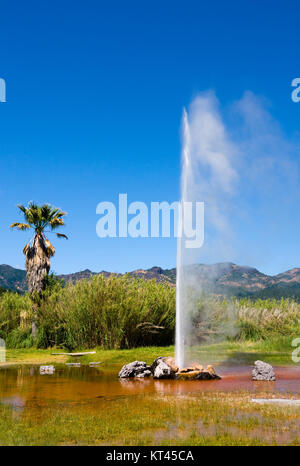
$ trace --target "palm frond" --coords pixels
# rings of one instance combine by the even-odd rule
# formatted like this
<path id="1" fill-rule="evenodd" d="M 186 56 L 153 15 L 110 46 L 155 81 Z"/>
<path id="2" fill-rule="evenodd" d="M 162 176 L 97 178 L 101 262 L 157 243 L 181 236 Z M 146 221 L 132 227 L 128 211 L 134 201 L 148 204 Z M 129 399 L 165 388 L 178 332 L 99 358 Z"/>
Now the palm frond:
<path id="1" fill-rule="evenodd" d="M 40 217 L 38 210 L 39 209 L 37 205 L 35 203 L 31 202 L 28 204 L 28 208 L 24 208 L 26 209 L 25 212 L 21 209 L 24 213 L 24 215 L 28 223 L 32 224 L 35 228 L 39 226 L 40 222 L 39 223 Z"/>
<path id="2" fill-rule="evenodd" d="M 31 228 L 32 227 L 28 224 L 16 222 L 12 224 L 11 223 L 10 228 L 17 228 L 19 230 L 26 230 Z"/>
<path id="3" fill-rule="evenodd" d="M 25 214 L 26 214 L 27 208 L 24 206 L 20 204 L 16 206 L 24 213 Z"/>
<path id="4" fill-rule="evenodd" d="M 54 247 L 46 237 L 45 241 L 45 245 L 47 250 L 48 255 L 51 257 L 55 255 L 55 251 L 56 252 Z"/>
<path id="5" fill-rule="evenodd" d="M 44 222 L 49 223 L 60 211 L 61 210 L 57 208 L 53 208 L 50 204 L 46 204 L 41 207 L 41 211 L 42 217 Z"/>
<path id="6" fill-rule="evenodd" d="M 11 228 L 16 228 L 20 230 L 25 230 L 30 228 L 34 229 L 36 233 L 41 234 L 43 233 L 45 229 L 49 226 L 52 231 L 57 228 L 65 225 L 63 217 L 67 214 L 59 208 L 54 207 L 47 203 L 41 206 L 30 200 L 27 207 L 21 204 L 17 206 L 21 211 L 24 215 L 25 219 L 27 223 L 16 222 L 11 225 Z M 66 237 L 64 234 L 57 237 Z"/>
<path id="7" fill-rule="evenodd" d="M 48 221 L 52 220 L 60 211 L 60 209 L 58 208 L 51 208 L 48 216 Z"/>
<path id="8" fill-rule="evenodd" d="M 67 212 L 59 211 L 61 212 L 56 213 L 55 217 L 60 218 L 67 215 Z"/>
<path id="9" fill-rule="evenodd" d="M 58 233 L 56 233 L 57 237 L 60 238 L 64 238 L 68 240 L 68 236 L 64 234 Z"/>
<path id="10" fill-rule="evenodd" d="M 30 247 L 29 243 L 27 243 L 24 248 L 23 250 L 23 254 L 26 255 L 30 248 Z"/>
<path id="11" fill-rule="evenodd" d="M 63 226 L 64 224 L 64 220 L 62 218 L 58 218 L 57 216 L 53 218 L 49 223 L 50 226 L 52 230 L 60 226 Z"/>

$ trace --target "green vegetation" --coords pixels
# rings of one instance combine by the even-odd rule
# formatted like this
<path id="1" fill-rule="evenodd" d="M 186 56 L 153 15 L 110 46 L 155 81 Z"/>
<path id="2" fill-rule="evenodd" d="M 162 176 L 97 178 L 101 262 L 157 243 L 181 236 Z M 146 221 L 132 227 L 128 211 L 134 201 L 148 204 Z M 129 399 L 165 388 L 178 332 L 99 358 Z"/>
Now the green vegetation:
<path id="1" fill-rule="evenodd" d="M 165 284 L 131 277 L 127 275 L 118 277 L 113 275 L 107 278 L 102 275 L 97 275 L 88 280 L 81 280 L 74 284 L 70 283 L 64 286 L 62 282 L 50 275 L 46 280 L 46 288 L 42 293 L 38 311 L 39 330 L 35 342 L 31 336 L 32 305 L 29 296 L 6 292 L 0 295 L 0 338 L 5 339 L 8 348 L 27 348 L 34 345 L 39 348 L 60 347 L 70 349 L 100 347 L 104 349 L 123 349 L 144 346 L 162 346 L 174 344 L 175 316 L 175 289 Z M 266 351 L 290 351 L 291 339 L 299 336 L 300 304 L 288 299 L 251 301 L 250 299 L 230 300 L 201 297 L 198 302 L 198 306 L 193 316 L 195 344 L 202 340 L 202 344 L 217 344 L 225 340 L 229 344 L 240 344 L 246 349 L 248 342 L 256 342 Z"/>
<path id="2" fill-rule="evenodd" d="M 193 348 L 195 356 L 194 359 L 204 364 L 212 364 L 216 365 L 223 362 L 245 364 L 252 364 L 257 359 L 261 359 L 272 364 L 283 365 L 288 365 L 293 364 L 291 357 L 291 339 L 287 336 L 285 339 L 265 341 L 260 340 L 255 342 L 251 341 L 228 341 L 216 344 L 198 346 Z M 91 354 L 80 357 L 80 361 L 83 365 L 93 361 L 102 361 L 101 370 L 111 369 L 113 367 L 119 370 L 122 365 L 134 360 L 141 360 L 150 364 L 159 356 L 174 356 L 176 347 L 172 346 L 161 346 L 141 347 L 129 349 L 117 350 L 115 349 L 109 350 L 98 347 L 90 348 L 84 348 L 84 351 L 95 351 L 95 354 Z M 34 347 L 29 348 L 8 349 L 6 355 L 7 365 L 26 364 L 58 364 L 68 362 L 74 362 L 73 358 L 66 356 L 54 356 L 50 353 L 57 352 L 61 352 L 53 348 L 41 349 Z"/>
<path id="3" fill-rule="evenodd" d="M 109 402 L 109 410 L 102 400 L 89 409 L 81 405 L 64 407 L 59 404 L 49 404 L 36 411 L 19 413 L 6 406 L 0 406 L 0 445 L 158 445 L 300 445 L 299 433 L 300 409 L 296 407 L 284 408 L 268 405 L 258 405 L 250 403 L 251 393 L 241 392 L 237 394 L 213 393 L 198 393 L 197 396 L 149 395 L 128 396 L 121 400 L 117 398 Z"/>
<path id="4" fill-rule="evenodd" d="M 63 287 L 59 283 L 51 284 L 51 290 L 46 288 L 38 309 L 39 331 L 35 342 L 38 347 L 60 346 L 70 349 L 81 347 L 126 348 L 140 346 L 169 344 L 173 342 L 175 319 L 175 290 L 163 284 L 158 284 L 154 281 L 146 281 L 125 276 L 120 277 L 112 276 L 107 278 L 101 275 L 88 280 L 79 281 L 74 285 L 70 283 Z M 20 318 L 20 314 L 25 311 L 26 317 L 30 322 L 30 298 L 9 293 L 9 299 L 0 299 L 0 336 L 6 340 L 8 347 L 22 347 L 19 338 L 24 338 L 24 347 L 28 347 L 28 328 Z"/>
<path id="5" fill-rule="evenodd" d="M 173 341 L 175 318 L 174 310 L 175 304 L 175 290 L 165 285 L 139 279 L 134 279 L 128 276 L 118 277 L 114 276 L 107 278 L 101 275 L 93 277 L 89 280 L 83 280 L 52 292 L 48 298 L 41 303 L 39 320 L 40 324 L 39 347 L 47 347 L 54 344 L 71 349 L 80 347 L 127 348 L 142 346 L 169 344 Z"/>
<path id="6" fill-rule="evenodd" d="M 130 349 L 118 350 L 107 350 L 100 348 L 85 348 L 86 351 L 94 351 L 97 353 L 87 355 L 80 357 L 80 361 L 83 365 L 93 361 L 100 361 L 104 364 L 101 366 L 101 370 L 111 369 L 113 366 L 117 371 L 124 364 L 135 359 L 142 360 L 150 364 L 160 355 L 174 355 L 174 346 L 167 346 L 162 347 L 152 346 L 150 347 L 142 347 Z M 39 349 L 32 347 L 33 348 L 8 349 L 6 353 L 6 363 L 3 363 L 3 366 L 7 365 L 42 364 L 58 364 L 68 362 L 74 362 L 74 359 L 65 355 L 55 356 L 50 354 L 58 351 L 51 349 Z"/>
<path id="7" fill-rule="evenodd" d="M 0 295 L 0 337 L 4 339 L 6 342 L 7 347 L 30 347 L 33 343 L 31 339 L 29 339 L 30 335 L 30 331 L 27 326 L 24 326 L 25 322 L 23 321 L 26 317 L 30 319 L 32 308 L 32 304 L 29 296 L 23 296 L 16 293 L 7 292 Z"/>
<path id="8" fill-rule="evenodd" d="M 264 340 L 288 336 L 293 337 L 299 336 L 300 324 L 300 304 L 292 300 L 280 298 L 280 300 L 270 299 L 252 301 L 248 299 L 244 299 L 239 302 L 239 320 L 240 332 L 239 336 L 241 339 L 258 340 Z"/>

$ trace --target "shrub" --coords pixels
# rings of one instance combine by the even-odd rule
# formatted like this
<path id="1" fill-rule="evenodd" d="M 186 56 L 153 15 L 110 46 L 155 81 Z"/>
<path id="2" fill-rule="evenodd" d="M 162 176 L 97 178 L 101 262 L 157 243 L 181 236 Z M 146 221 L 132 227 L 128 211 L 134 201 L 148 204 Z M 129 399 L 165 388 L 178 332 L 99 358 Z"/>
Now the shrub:
<path id="1" fill-rule="evenodd" d="M 68 348 L 101 346 L 105 348 L 130 348 L 135 346 L 170 344 L 173 340 L 175 325 L 175 290 L 166 285 L 127 276 L 105 278 L 102 274 L 87 280 L 78 281 L 75 285 L 71 283 L 65 287 L 54 292 L 41 304 L 39 312 L 39 322 L 40 332 L 38 345 L 44 347 L 51 345 L 60 345 Z"/>
<path id="2" fill-rule="evenodd" d="M 272 299 L 251 301 L 250 299 L 244 299 L 239 302 L 238 320 L 239 326 L 239 339 L 265 340 L 273 337 L 288 336 L 298 336 L 300 327 L 300 304 L 292 300 L 283 298 L 279 300 Z"/>
<path id="3" fill-rule="evenodd" d="M 0 295 L 0 337 L 7 340 L 9 334 L 13 331 L 19 328 L 21 322 L 20 315 L 24 314 L 31 315 L 31 302 L 28 296 L 23 296 L 16 293 L 7 292 Z M 6 341 L 7 347 L 8 345 Z"/>
<path id="4" fill-rule="evenodd" d="M 28 295 L 22 296 L 16 293 L 6 292 L 0 295 L 0 337 L 6 340 L 7 348 L 28 347 L 34 343 L 39 347 L 44 348 L 56 345 L 72 350 L 76 348 L 89 348 L 98 346 L 109 349 L 119 349 L 155 345 L 168 345 L 174 343 L 176 298 L 176 290 L 164 284 L 132 277 L 128 275 L 106 277 L 98 274 L 89 280 L 82 280 L 74 284 L 70 283 L 64 286 L 52 277 L 39 307 L 39 329 L 37 340 L 33 343 L 30 325 L 32 313 L 32 303 Z M 298 336 L 300 324 L 300 304 L 290 299 L 272 300 L 228 300 L 213 296 L 208 297 L 200 296 L 195 293 L 192 297 L 193 304 L 191 314 L 192 327 L 190 344 L 217 342 L 226 338 L 244 340 L 264 340 Z M 22 324 L 20 316 L 27 315 L 27 325 Z"/>

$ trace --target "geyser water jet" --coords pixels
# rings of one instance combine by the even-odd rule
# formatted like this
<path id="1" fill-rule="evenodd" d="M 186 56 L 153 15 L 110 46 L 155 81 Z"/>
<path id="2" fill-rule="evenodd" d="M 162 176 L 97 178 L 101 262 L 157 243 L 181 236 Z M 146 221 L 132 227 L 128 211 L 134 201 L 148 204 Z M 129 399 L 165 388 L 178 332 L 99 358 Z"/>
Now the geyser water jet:
<path id="1" fill-rule="evenodd" d="M 186 233 L 186 226 L 191 223 L 191 212 L 184 208 L 186 204 L 205 203 L 205 216 L 206 232 L 208 222 L 209 242 L 209 251 L 212 247 L 211 238 L 226 244 L 226 216 L 223 215 L 226 198 L 230 193 L 236 174 L 232 166 L 232 157 L 235 153 L 235 146 L 230 141 L 218 110 L 218 102 L 212 91 L 200 95 L 192 102 L 188 113 L 184 109 L 182 123 L 181 185 L 181 196 L 179 214 L 179 232 L 177 240 L 177 269 L 176 292 L 176 343 L 175 356 L 176 364 L 181 368 L 195 361 L 195 351 L 202 340 L 203 327 L 207 335 L 216 335 L 222 333 L 216 328 L 214 302 L 202 304 L 201 316 L 199 312 L 199 300 L 203 294 L 212 295 L 215 291 L 204 289 L 197 273 L 197 264 L 200 248 L 189 248 Z M 213 330 L 211 323 L 213 319 Z"/>
<path id="2" fill-rule="evenodd" d="M 186 312 L 188 303 L 186 299 L 186 294 L 185 277 L 186 271 L 184 266 L 186 265 L 186 242 L 184 226 L 185 216 L 184 208 L 183 207 L 185 202 L 189 201 L 188 188 L 188 182 L 192 175 L 191 169 L 190 150 L 190 132 L 187 113 L 184 108 L 183 117 L 183 138 L 182 161 L 181 184 L 181 198 L 178 219 L 179 224 L 178 227 L 177 249 L 176 288 L 176 335 L 175 340 L 176 344 L 175 349 L 175 362 L 182 369 L 186 361 L 185 352 L 186 325 L 187 327 Z"/>

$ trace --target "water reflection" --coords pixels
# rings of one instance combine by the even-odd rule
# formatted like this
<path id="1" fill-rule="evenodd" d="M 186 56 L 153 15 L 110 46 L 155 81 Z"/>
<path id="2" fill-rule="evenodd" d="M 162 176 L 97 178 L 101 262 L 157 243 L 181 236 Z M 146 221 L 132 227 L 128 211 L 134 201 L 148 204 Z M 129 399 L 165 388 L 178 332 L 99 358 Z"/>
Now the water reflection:
<path id="1" fill-rule="evenodd" d="M 79 368 L 62 366 L 57 365 L 53 375 L 40 375 L 38 366 L 0 367 L 0 403 L 11 406 L 16 414 L 58 405 L 69 406 L 84 406 L 98 409 L 100 403 L 122 400 L 133 396 L 137 398 L 147 395 L 189 395 L 196 396 L 204 392 L 224 392 L 246 390 L 254 393 L 265 392 L 272 393 L 277 392 L 299 394 L 300 390 L 300 367 L 275 367 L 277 378 L 276 382 L 252 382 L 251 377 L 251 367 L 247 366 L 223 367 L 218 367 L 218 371 L 223 379 L 219 381 L 193 381 L 153 380 L 152 378 L 122 379 L 117 378 L 119 367 L 109 368 L 83 366 Z"/>

